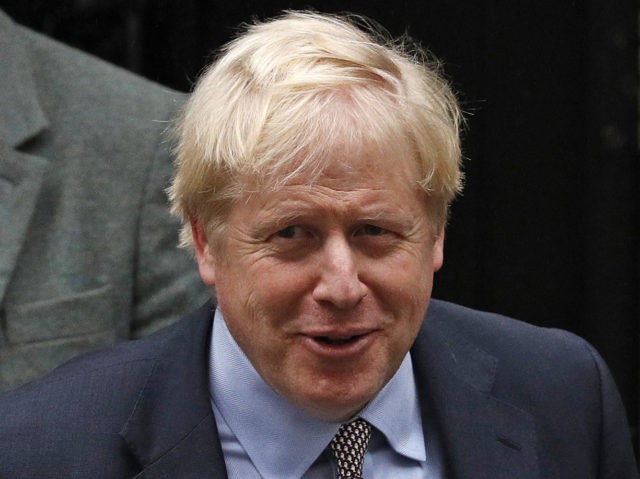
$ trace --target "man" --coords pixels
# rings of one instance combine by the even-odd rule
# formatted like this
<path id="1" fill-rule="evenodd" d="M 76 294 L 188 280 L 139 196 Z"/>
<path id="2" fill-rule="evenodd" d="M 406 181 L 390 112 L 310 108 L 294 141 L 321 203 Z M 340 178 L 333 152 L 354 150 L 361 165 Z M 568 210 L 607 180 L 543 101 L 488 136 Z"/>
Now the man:
<path id="1" fill-rule="evenodd" d="M 166 89 L 18 26 L 0 11 L 0 227 L 0 390 L 10 389 L 39 376 L 78 353 L 121 339 L 141 336 L 170 323 L 207 294 L 189 256 L 175 247 L 179 224 L 167 213 L 165 190 L 172 170 L 169 146 L 163 134 L 182 97 Z"/>
<path id="2" fill-rule="evenodd" d="M 295 11 L 281 18 L 254 26 L 224 49 L 219 59 L 203 74 L 189 102 L 180 126 L 179 166 L 171 191 L 174 211 L 184 219 L 182 243 L 194 247 L 202 280 L 216 292 L 218 306 L 210 304 L 154 337 L 74 360 L 46 379 L 0 398 L 0 477 L 328 478 L 333 477 L 516 479 L 635 478 L 637 474 L 620 399 L 604 363 L 588 344 L 568 333 L 541 329 L 499 316 L 429 299 L 434 273 L 442 264 L 446 208 L 460 187 L 457 104 L 444 80 L 419 54 L 359 29 L 349 19 Z"/>

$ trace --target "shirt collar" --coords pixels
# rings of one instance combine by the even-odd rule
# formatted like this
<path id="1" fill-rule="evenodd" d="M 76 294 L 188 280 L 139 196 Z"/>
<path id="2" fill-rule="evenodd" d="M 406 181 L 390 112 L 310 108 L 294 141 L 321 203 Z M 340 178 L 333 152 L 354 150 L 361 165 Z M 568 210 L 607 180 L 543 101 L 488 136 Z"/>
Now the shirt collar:
<path id="1" fill-rule="evenodd" d="M 251 364 L 230 333 L 220 311 L 216 310 L 212 331 L 210 361 L 210 384 L 212 399 L 218 410 L 258 471 L 265 476 L 277 476 L 278 471 L 291 471 L 292 477 L 301 477 L 323 451 L 339 428 L 339 424 L 322 421 L 301 411 L 283 398 L 267 385 Z M 426 457 L 420 412 L 415 386 L 410 355 L 408 353 L 400 368 L 389 382 L 360 415 L 384 434 L 395 452 L 416 460 L 424 461 Z"/>
<path id="2" fill-rule="evenodd" d="M 425 443 L 419 402 L 414 377 L 411 357 L 408 352 L 398 370 L 388 383 L 378 394 L 361 412 L 359 416 L 368 421 L 385 436 L 393 449 L 399 454 L 418 461 L 426 461 Z"/>

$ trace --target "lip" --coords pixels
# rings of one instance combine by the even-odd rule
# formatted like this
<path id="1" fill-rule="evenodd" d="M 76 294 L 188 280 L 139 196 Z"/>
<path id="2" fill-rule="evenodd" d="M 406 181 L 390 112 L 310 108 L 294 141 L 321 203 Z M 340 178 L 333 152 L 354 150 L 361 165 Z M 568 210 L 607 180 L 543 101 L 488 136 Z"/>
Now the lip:
<path id="1" fill-rule="evenodd" d="M 340 331 L 328 331 L 306 332 L 301 335 L 303 345 L 314 354 L 321 358 L 328 359 L 339 359 L 344 360 L 361 356 L 371 345 L 375 340 L 377 330 L 373 329 L 357 329 L 359 330 Z"/>

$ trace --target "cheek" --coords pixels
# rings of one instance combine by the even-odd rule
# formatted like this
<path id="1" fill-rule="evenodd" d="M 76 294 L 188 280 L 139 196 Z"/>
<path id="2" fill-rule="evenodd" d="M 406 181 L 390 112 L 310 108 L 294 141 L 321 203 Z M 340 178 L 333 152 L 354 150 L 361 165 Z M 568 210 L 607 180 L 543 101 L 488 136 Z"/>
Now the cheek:
<path id="1" fill-rule="evenodd" d="M 431 295 L 433 280 L 433 272 L 428 263 L 421 263 L 417 261 L 423 261 L 423 257 L 408 256 L 403 262 L 396 262 L 392 265 L 384 265 L 384 269 L 379 268 L 376 275 L 377 280 L 372 280 L 369 285 L 375 299 L 380 308 L 388 313 L 394 322 L 390 335 L 390 354 L 404 356 L 404 352 L 410 348 L 422 323 Z M 398 357 L 394 359 L 402 359 Z"/>
<path id="2" fill-rule="evenodd" d="M 430 296 L 433 280 L 433 267 L 427 254 L 403 254 L 387 260 L 374 262 L 368 270 L 368 280 L 372 285 L 376 285 L 382 295 L 386 290 L 388 299 L 401 298 L 403 302 L 410 298 L 409 304 L 419 303 Z"/>
<path id="3" fill-rule="evenodd" d="M 286 322 L 286 318 L 294 318 L 299 312 L 306 296 L 305 291 L 310 279 L 297 269 L 280 264 L 274 265 L 266 261 L 260 261 L 249 266 L 240 264 L 235 268 L 230 268 L 219 275 L 217 294 L 220 307 L 225 316 L 232 316 L 236 318 L 246 318 L 241 325 L 236 327 L 237 332 L 244 336 L 253 335 L 257 337 L 273 334 Z"/>
<path id="4" fill-rule="evenodd" d="M 267 262 L 254 269 L 251 280 L 254 285 L 253 296 L 256 302 L 265 306 L 269 305 L 280 308 L 286 305 L 301 301 L 312 288 L 313 282 L 313 276 L 309 269 L 295 264 L 283 264 L 281 263 L 273 264 Z"/>

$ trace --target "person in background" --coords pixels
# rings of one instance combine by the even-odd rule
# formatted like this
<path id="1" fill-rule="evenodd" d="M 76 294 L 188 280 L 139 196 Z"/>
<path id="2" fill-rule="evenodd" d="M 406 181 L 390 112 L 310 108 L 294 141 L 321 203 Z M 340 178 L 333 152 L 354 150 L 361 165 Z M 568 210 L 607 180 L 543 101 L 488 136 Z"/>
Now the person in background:
<path id="1" fill-rule="evenodd" d="M 184 96 L 21 27 L 0 10 L 0 274 L 0 390 L 8 390 L 40 376 L 78 353 L 118 340 L 143 336 L 177 319 L 191 305 L 206 298 L 206 292 L 193 268 L 193 259 L 175 247 L 179 223 L 169 214 L 165 192 L 173 167 L 169 143 L 164 133 L 183 101 Z"/>
<path id="2" fill-rule="evenodd" d="M 459 129 L 460 117 L 457 101 L 435 64 L 410 44 L 386 38 L 358 17 L 325 15 L 313 12 L 289 12 L 273 20 L 255 23 L 228 46 L 200 78 L 179 125 L 178 169 L 170 190 L 174 212 L 183 219 L 182 244 L 194 249 L 201 278 L 217 298 L 155 336 L 78 358 L 43 380 L 0 397 L 0 476 L 4 478 L 286 478 L 566 479 L 570 478 L 627 479 L 638 478 L 623 407 L 607 366 L 589 344 L 568 332 L 540 328 L 505 317 L 431 299 L 434 274 L 443 264 L 445 226 L 449 204 L 461 187 Z"/>

